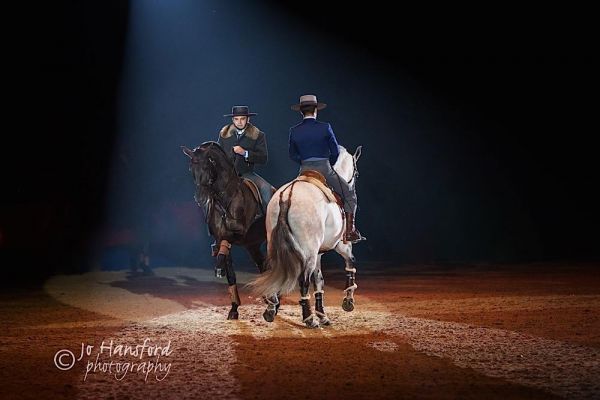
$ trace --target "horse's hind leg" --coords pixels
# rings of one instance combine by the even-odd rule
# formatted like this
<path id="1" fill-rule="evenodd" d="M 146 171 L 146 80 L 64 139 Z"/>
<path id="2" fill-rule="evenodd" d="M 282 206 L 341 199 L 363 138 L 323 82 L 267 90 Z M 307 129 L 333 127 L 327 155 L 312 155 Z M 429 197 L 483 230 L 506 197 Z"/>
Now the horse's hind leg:
<path id="1" fill-rule="evenodd" d="M 246 249 L 257 267 L 259 271 L 259 273 L 263 273 L 264 272 L 265 264 L 265 257 L 262 252 L 260 248 L 261 244 L 259 243 L 257 244 L 248 245 L 247 244 Z"/>
<path id="2" fill-rule="evenodd" d="M 315 306 L 315 313 L 319 319 L 320 325 L 329 326 L 331 322 L 325 312 L 324 309 L 323 299 L 324 293 L 323 286 L 324 288 L 324 281 L 321 269 L 321 255 L 318 255 L 317 262 L 317 266 L 311 277 L 314 286 Z"/>
<path id="3" fill-rule="evenodd" d="M 319 328 L 319 322 L 316 316 L 312 312 L 310 302 L 310 296 L 308 292 L 312 273 L 314 272 L 314 268 L 310 274 L 306 275 L 302 272 L 299 278 L 300 292 L 301 295 L 299 303 L 302 308 L 302 315 L 303 321 L 307 327 L 312 328 Z M 308 269 L 310 264 L 307 264 L 306 268 Z"/>
<path id="4" fill-rule="evenodd" d="M 267 309 L 263 312 L 263 318 L 268 322 L 272 322 L 277 314 L 280 306 L 279 293 L 272 295 L 268 297 L 263 297 L 267 305 Z M 258 269 L 261 274 L 265 271 L 265 257 L 260 249 L 261 243 L 256 244 L 245 246 L 248 252 L 255 263 Z"/>
<path id="5" fill-rule="evenodd" d="M 343 310 L 349 312 L 354 310 L 354 292 L 357 287 L 355 280 L 356 269 L 354 265 L 355 260 L 352 251 L 352 244 L 350 243 L 345 244 L 340 241 L 334 250 L 343 257 L 345 261 L 346 280 L 344 292 L 346 293 L 342 303 Z"/>
<path id="6" fill-rule="evenodd" d="M 268 322 L 273 322 L 276 315 L 277 315 L 280 304 L 279 297 L 274 294 L 270 296 L 265 296 L 263 297 L 267 306 L 266 310 L 263 313 L 263 318 Z"/>

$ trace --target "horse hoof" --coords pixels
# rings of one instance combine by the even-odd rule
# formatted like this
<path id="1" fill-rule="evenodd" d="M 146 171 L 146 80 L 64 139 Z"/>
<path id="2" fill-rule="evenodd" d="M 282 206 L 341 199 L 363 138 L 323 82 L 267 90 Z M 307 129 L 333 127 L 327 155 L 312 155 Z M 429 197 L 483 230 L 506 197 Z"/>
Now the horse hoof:
<path id="1" fill-rule="evenodd" d="M 263 314 L 263 318 L 268 322 L 273 322 L 276 314 L 277 314 L 276 310 L 265 310 Z"/>
<path id="2" fill-rule="evenodd" d="M 323 326 L 327 326 L 331 325 L 331 322 L 327 315 L 324 312 L 320 311 L 317 310 L 316 313 L 315 313 L 319 320 L 319 324 Z"/>
<path id="3" fill-rule="evenodd" d="M 344 298 L 342 305 L 343 310 L 347 312 L 350 312 L 354 310 L 354 300 L 352 299 Z"/>
<path id="4" fill-rule="evenodd" d="M 314 317 L 304 320 L 305 325 L 309 328 L 312 329 L 319 328 L 320 325 L 319 324 L 318 320 Z"/>
<path id="5" fill-rule="evenodd" d="M 230 320 L 237 320 L 239 317 L 239 313 L 236 311 L 231 310 L 228 315 L 227 319 Z"/>
<path id="6" fill-rule="evenodd" d="M 319 323 L 317 321 L 314 321 L 310 322 L 305 322 L 306 326 L 311 329 L 315 329 L 320 327 Z"/>

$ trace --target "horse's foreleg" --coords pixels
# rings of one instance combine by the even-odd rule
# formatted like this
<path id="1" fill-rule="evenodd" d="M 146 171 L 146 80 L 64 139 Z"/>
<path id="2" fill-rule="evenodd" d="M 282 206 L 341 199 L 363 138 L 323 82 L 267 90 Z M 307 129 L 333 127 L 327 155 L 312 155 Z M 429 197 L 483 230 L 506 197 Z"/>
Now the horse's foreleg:
<path id="1" fill-rule="evenodd" d="M 230 295 L 231 303 L 231 308 L 228 315 L 227 319 L 238 319 L 239 316 L 238 311 L 238 307 L 241 303 L 238 291 L 236 280 L 236 275 L 234 269 L 231 255 L 228 255 L 227 259 L 226 268 L 226 274 L 229 286 L 228 285 L 228 290 Z"/>
<path id="2" fill-rule="evenodd" d="M 228 283 L 228 291 L 230 295 L 231 303 L 231 308 L 226 319 L 238 319 L 239 316 L 238 311 L 238 307 L 241 303 L 236 282 L 236 275 L 233 266 L 232 258 L 230 252 L 231 244 L 226 240 L 221 240 L 217 258 L 217 264 L 215 267 L 215 275 L 218 277 L 226 276 Z"/>
<path id="3" fill-rule="evenodd" d="M 343 310 L 349 312 L 354 310 L 354 292 L 357 287 L 355 280 L 356 269 L 354 263 L 355 259 L 352 253 L 352 244 L 350 243 L 345 244 L 341 242 L 339 242 L 335 249 L 345 260 L 346 281 L 344 290 L 345 294 L 342 304 Z"/>
<path id="4" fill-rule="evenodd" d="M 319 320 L 320 325 L 326 326 L 331 324 L 331 322 L 326 314 L 324 310 L 324 306 L 323 302 L 324 298 L 324 280 L 321 269 L 321 255 L 319 255 L 317 261 L 317 267 L 313 273 L 311 279 L 314 285 L 315 305 L 315 312 Z"/>
<path id="5" fill-rule="evenodd" d="M 299 278 L 300 292 L 301 295 L 299 303 L 302 308 L 302 315 L 303 321 L 307 327 L 311 328 L 315 328 L 319 327 L 319 323 L 316 317 L 312 312 L 310 302 L 310 296 L 308 292 L 309 291 L 310 277 L 305 278 L 303 271 Z"/>
<path id="6" fill-rule="evenodd" d="M 227 240 L 220 240 L 218 250 L 213 247 L 213 256 L 216 251 L 217 262 L 215 268 L 215 276 L 220 279 L 226 275 L 228 259 L 230 253 L 231 245 Z"/>

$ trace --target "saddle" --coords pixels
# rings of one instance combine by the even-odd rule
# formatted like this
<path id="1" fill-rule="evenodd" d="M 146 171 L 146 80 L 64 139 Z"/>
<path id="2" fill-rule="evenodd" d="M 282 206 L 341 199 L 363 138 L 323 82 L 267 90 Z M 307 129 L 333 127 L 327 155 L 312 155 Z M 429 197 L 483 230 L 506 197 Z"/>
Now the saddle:
<path id="1" fill-rule="evenodd" d="M 243 182 L 250 190 L 261 209 L 264 213 L 266 213 L 266 206 L 263 201 L 258 188 L 256 184 L 252 181 L 248 179 L 244 178 L 242 178 Z M 275 193 L 276 189 L 272 186 L 272 192 Z M 264 215 L 264 214 L 260 214 L 260 216 Z"/>
<path id="2" fill-rule="evenodd" d="M 343 210 L 344 205 L 341 196 L 336 192 L 328 185 L 324 176 L 319 172 L 315 170 L 306 170 L 301 172 L 297 179 L 297 180 L 311 183 L 319 188 L 328 199 L 329 201 L 337 203 L 339 207 Z M 343 211 L 342 212 L 342 218 L 344 215 Z"/>

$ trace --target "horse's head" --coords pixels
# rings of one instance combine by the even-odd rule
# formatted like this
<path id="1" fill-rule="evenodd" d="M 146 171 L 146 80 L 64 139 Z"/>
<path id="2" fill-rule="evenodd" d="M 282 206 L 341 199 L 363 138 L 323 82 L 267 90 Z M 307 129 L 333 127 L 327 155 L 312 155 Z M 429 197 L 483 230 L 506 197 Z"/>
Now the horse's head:
<path id="1" fill-rule="evenodd" d="M 361 155 L 362 151 L 362 146 L 358 146 L 354 154 L 349 153 L 344 147 L 340 145 L 339 148 L 339 155 L 337 160 L 333 168 L 337 172 L 339 176 L 347 182 L 350 186 L 354 186 L 356 182 L 356 179 L 358 176 L 357 162 Z"/>
<path id="2" fill-rule="evenodd" d="M 196 147 L 192 150 L 182 145 L 183 152 L 190 158 L 190 165 L 189 169 L 192 174 L 195 185 L 200 188 L 207 188 L 213 185 L 216 178 L 216 160 L 208 154 L 206 147 L 200 146 Z"/>
<path id="3" fill-rule="evenodd" d="M 212 190 L 218 190 L 218 186 L 225 177 L 222 173 L 233 168 L 224 151 L 218 143 L 210 141 L 203 143 L 192 150 L 184 146 L 181 146 L 182 150 L 190 159 L 190 170 L 196 186 L 196 199 L 198 200 L 201 192 L 206 192 Z"/>

